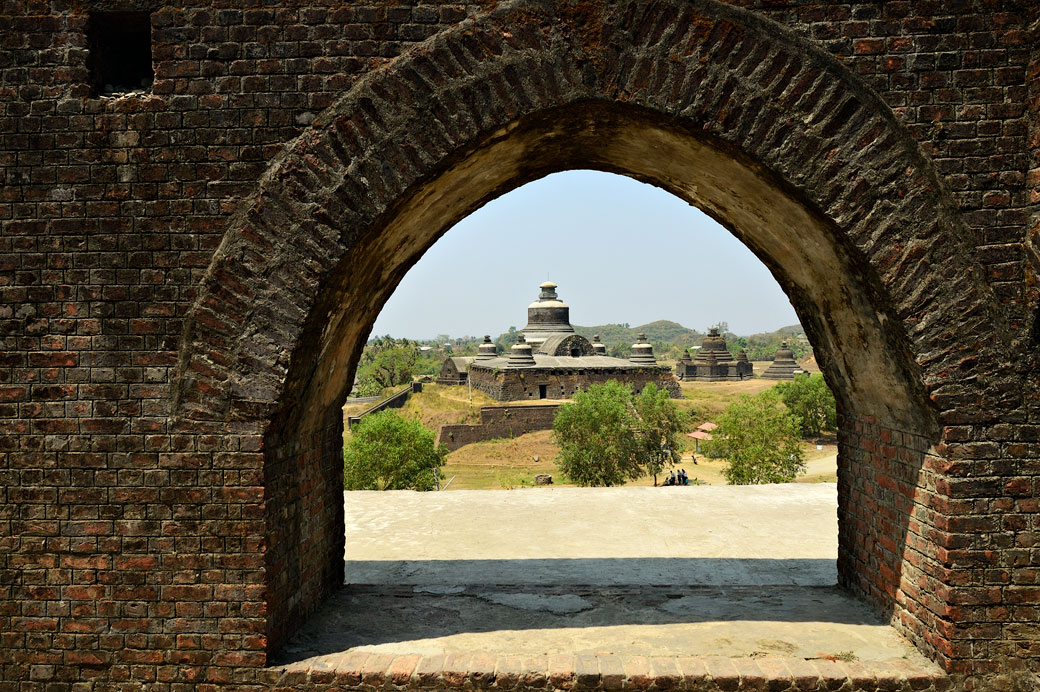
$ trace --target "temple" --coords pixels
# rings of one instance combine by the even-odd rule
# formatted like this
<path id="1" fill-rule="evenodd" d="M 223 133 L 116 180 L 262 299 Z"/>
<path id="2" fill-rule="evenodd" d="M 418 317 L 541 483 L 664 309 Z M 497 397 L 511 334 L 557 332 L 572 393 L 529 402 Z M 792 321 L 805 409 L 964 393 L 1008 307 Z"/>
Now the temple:
<path id="1" fill-rule="evenodd" d="M 794 376 L 803 372 L 794 358 L 793 352 L 788 346 L 787 342 L 783 341 L 780 348 L 776 352 L 772 363 L 761 376 L 762 378 L 780 380 L 789 380 L 794 378 Z"/>
<path id="2" fill-rule="evenodd" d="M 496 400 L 509 401 L 532 399 L 566 399 L 590 385 L 614 380 L 629 383 L 637 393 L 650 383 L 667 390 L 673 398 L 681 398 L 680 386 L 667 367 L 657 363 L 652 346 L 641 333 L 628 360 L 608 356 L 597 335 L 592 342 L 576 333 L 569 320 L 569 306 L 558 298 L 555 282 L 541 283 L 539 298 L 528 306 L 528 324 L 507 354 L 500 354 L 487 335 L 475 358 L 447 358 L 436 382 L 443 384 L 467 384 Z"/>
<path id="3" fill-rule="evenodd" d="M 695 358 L 691 358 L 689 351 L 685 350 L 675 369 L 676 376 L 679 380 L 688 381 L 694 380 L 703 381 L 741 380 L 752 377 L 753 370 L 752 365 L 742 348 L 735 359 L 728 351 L 725 340 L 716 327 L 711 327 Z"/>

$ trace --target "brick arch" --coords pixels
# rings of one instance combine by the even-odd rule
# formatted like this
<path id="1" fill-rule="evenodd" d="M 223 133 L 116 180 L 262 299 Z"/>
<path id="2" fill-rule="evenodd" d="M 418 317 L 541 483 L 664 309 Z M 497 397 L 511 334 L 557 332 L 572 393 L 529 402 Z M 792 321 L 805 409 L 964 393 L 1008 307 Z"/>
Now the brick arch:
<path id="1" fill-rule="evenodd" d="M 228 228 L 185 329 L 174 412 L 185 421 L 258 422 L 266 426 L 268 637 L 273 648 L 342 576 L 338 467 L 339 412 L 350 372 L 379 310 L 410 266 L 452 224 L 495 196 L 554 171 L 583 167 L 618 172 L 658 185 L 705 209 L 742 239 L 771 268 L 802 318 L 844 407 L 841 552 L 842 582 L 882 605 L 920 646 L 952 669 L 962 656 L 957 627 L 940 629 L 945 613 L 916 583 L 944 583 L 929 530 L 937 511 L 923 488 L 935 474 L 929 455 L 942 423 L 956 419 L 981 397 L 988 359 L 1005 341 L 1000 313 L 970 253 L 965 231 L 927 158 L 878 98 L 831 57 L 771 22 L 716 2 L 512 3 L 438 35 L 361 81 L 278 156 Z"/>

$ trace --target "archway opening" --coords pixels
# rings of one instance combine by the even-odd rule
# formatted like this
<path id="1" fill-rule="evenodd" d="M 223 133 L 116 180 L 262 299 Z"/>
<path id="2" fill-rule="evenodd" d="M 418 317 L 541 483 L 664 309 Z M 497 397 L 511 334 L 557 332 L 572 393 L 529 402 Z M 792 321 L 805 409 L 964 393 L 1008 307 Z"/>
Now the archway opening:
<path id="1" fill-rule="evenodd" d="M 814 346 L 843 413 L 840 431 L 838 572 L 840 584 L 889 612 L 912 635 L 916 626 L 895 601 L 903 586 L 904 554 L 917 477 L 935 425 L 902 328 L 871 268 L 837 228 L 798 193 L 738 152 L 729 151 L 649 112 L 597 102 L 585 102 L 522 120 L 494 134 L 437 176 L 413 190 L 373 226 L 378 231 L 358 237 L 351 252 L 344 256 L 308 321 L 305 351 L 294 354 L 284 400 L 291 403 L 274 416 L 268 436 L 269 471 L 280 477 L 291 468 L 296 474 L 281 497 L 274 492 L 268 507 L 277 514 L 302 512 L 307 521 L 289 522 L 310 540 L 296 546 L 283 535 L 272 535 L 269 559 L 274 605 L 270 640 L 275 648 L 342 578 L 342 567 L 329 564 L 343 549 L 332 533 L 341 528 L 339 410 L 349 386 L 333 372 L 352 372 L 377 314 L 409 268 L 448 228 L 488 200 L 555 171 L 584 168 L 617 173 L 656 185 L 705 211 L 733 233 L 768 267 L 788 296 Z"/>
<path id="2" fill-rule="evenodd" d="M 659 479 L 639 478 L 629 495 L 611 490 L 534 496 L 543 489 L 527 492 L 531 505 L 490 488 L 518 487 L 540 475 L 553 475 L 552 491 L 571 484 L 560 478 L 548 451 L 532 464 L 506 457 L 539 449 L 547 437 L 542 413 L 549 388 L 527 369 L 528 405 L 515 406 L 519 391 L 501 400 L 487 397 L 460 377 L 480 352 L 470 334 L 491 331 L 507 352 L 526 313 L 532 331 L 546 330 L 548 313 L 569 304 L 568 339 L 592 338 L 588 325 L 623 318 L 637 325 L 651 321 L 655 357 L 671 378 L 682 350 L 699 348 L 720 317 L 744 334 L 798 323 L 790 303 L 764 267 L 725 230 L 671 194 L 617 175 L 577 171 L 551 175 L 504 195 L 463 220 L 424 254 L 383 309 L 366 353 L 440 353 L 446 372 L 410 398 L 402 415 L 421 419 L 444 443 L 461 444 L 463 432 L 504 438 L 501 425 L 540 424 L 540 433 L 517 434 L 508 442 L 456 448 L 442 478 L 453 495 L 459 488 L 482 488 L 463 501 L 401 493 L 347 493 L 346 589 L 289 644 L 295 655 L 356 641 L 358 652 L 373 647 L 405 654 L 419 637 L 426 649 L 465 644 L 481 651 L 501 645 L 502 630 L 524 629 L 523 650 L 511 639 L 518 655 L 566 636 L 584 623 L 583 646 L 609 651 L 621 633 L 638 630 L 658 648 L 628 647 L 638 655 L 692 654 L 704 650 L 696 629 L 740 618 L 754 623 L 739 629 L 750 639 L 713 650 L 735 656 L 752 640 L 752 650 L 817 656 L 821 640 L 806 638 L 794 646 L 780 633 L 808 620 L 821 621 L 816 630 L 830 629 L 834 655 L 856 647 L 839 643 L 842 629 L 886 629 L 836 595 L 836 486 L 793 486 L 744 494 L 689 491 L 685 496 L 647 486 Z M 769 390 L 778 380 L 741 381 L 736 364 L 714 350 L 720 366 L 676 384 L 692 398 L 677 399 L 691 432 L 740 395 Z M 598 356 L 576 364 L 539 357 L 547 374 L 593 378 L 610 361 L 610 378 L 624 381 L 631 351 L 622 357 Z M 690 441 L 675 469 L 688 470 L 695 483 L 724 484 L 724 461 L 704 455 Z M 630 346 L 642 329 L 612 323 L 602 330 L 604 351 Z M 509 415 L 478 430 L 460 424 L 449 441 L 444 432 L 484 407 Z M 813 439 L 812 469 L 835 468 L 833 445 L 819 455 Z M 752 594 L 765 586 L 777 590 L 776 608 L 756 606 Z M 535 287 L 536 266 L 561 280 L 559 288 Z M 669 316 L 702 326 L 697 332 L 658 320 Z M 793 331 L 775 334 L 769 357 Z M 371 403 L 347 401 L 350 414 Z M 596 590 L 611 589 L 610 599 L 597 598 Z M 524 618 L 541 617 L 536 632 Z M 773 363 L 758 360 L 759 375 Z M 493 359 L 486 370 L 508 366 Z M 528 209 L 553 210 L 542 218 Z M 312 656 L 292 665 L 317 664 Z M 566 341 L 549 336 L 543 346 Z M 351 616 L 331 614 L 338 607 Z"/>

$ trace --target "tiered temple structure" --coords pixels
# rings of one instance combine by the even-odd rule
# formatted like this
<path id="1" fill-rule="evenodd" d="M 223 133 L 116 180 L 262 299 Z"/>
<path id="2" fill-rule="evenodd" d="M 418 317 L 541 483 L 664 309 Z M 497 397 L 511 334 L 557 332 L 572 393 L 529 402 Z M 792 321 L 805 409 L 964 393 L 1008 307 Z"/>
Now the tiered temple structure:
<path id="1" fill-rule="evenodd" d="M 773 362 L 761 376 L 761 378 L 779 380 L 792 380 L 794 376 L 803 372 L 794 358 L 793 352 L 788 346 L 787 342 L 783 341 L 780 348 L 776 351 Z"/>
<path id="2" fill-rule="evenodd" d="M 734 359 L 728 351 L 725 340 L 716 327 L 711 327 L 695 358 L 691 358 L 688 350 L 684 351 L 683 355 L 676 365 L 676 375 L 679 380 L 719 381 L 726 380 L 740 380 L 752 377 L 753 368 L 743 348 Z"/>
<path id="3" fill-rule="evenodd" d="M 541 283 L 539 298 L 528 306 L 528 325 L 521 332 L 520 338 L 507 354 L 494 354 L 494 345 L 487 336 L 476 358 L 469 358 L 461 365 L 456 357 L 445 360 L 438 382 L 446 384 L 468 384 L 496 400 L 507 401 L 530 399 L 564 399 L 591 385 L 612 380 L 630 383 L 637 393 L 650 382 L 668 391 L 673 398 L 682 397 L 678 383 L 667 367 L 657 364 L 652 347 L 642 334 L 632 349 L 630 360 L 607 356 L 605 347 L 596 336 L 593 342 L 576 333 L 569 320 L 569 306 L 558 298 L 555 282 Z M 457 375 L 463 364 L 467 370 L 466 380 Z"/>

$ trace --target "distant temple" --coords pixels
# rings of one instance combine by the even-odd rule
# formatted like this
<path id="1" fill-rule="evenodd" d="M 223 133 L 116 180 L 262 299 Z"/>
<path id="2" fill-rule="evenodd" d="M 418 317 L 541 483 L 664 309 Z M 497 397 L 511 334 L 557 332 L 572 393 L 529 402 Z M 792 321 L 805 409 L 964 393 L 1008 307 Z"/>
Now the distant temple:
<path id="1" fill-rule="evenodd" d="M 793 379 L 795 375 L 803 372 L 798 364 L 794 359 L 793 352 L 788 346 L 787 342 L 783 341 L 780 348 L 776 351 L 773 362 L 761 376 L 761 378 L 779 380 L 788 380 Z"/>
<path id="2" fill-rule="evenodd" d="M 447 357 L 443 363 L 439 374 L 436 380 L 436 384 L 449 385 L 463 385 L 467 384 L 468 378 L 468 369 L 471 362 L 476 359 L 472 357 Z M 489 341 L 488 336 L 485 340 Z"/>
<path id="3" fill-rule="evenodd" d="M 735 359 L 728 352 L 725 340 L 716 327 L 711 327 L 695 358 L 691 358 L 689 350 L 685 350 L 675 369 L 678 380 L 689 381 L 693 380 L 706 381 L 740 380 L 752 377 L 753 371 L 752 365 L 742 348 Z"/>
<path id="4" fill-rule="evenodd" d="M 575 332 L 569 320 L 569 306 L 558 299 L 555 282 L 541 283 L 539 298 L 528 307 L 528 324 L 521 332 L 518 342 L 505 354 L 500 355 L 487 335 L 480 346 L 476 357 L 445 359 L 437 382 L 441 384 L 467 384 L 496 400 L 507 401 L 530 399 L 564 399 L 589 386 L 613 380 L 629 383 L 637 393 L 650 382 L 668 391 L 673 398 L 681 398 L 679 385 L 667 367 L 657 364 L 652 347 L 641 334 L 628 360 L 607 356 L 605 347 L 596 336 L 592 342 Z"/>

